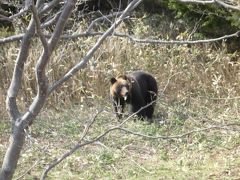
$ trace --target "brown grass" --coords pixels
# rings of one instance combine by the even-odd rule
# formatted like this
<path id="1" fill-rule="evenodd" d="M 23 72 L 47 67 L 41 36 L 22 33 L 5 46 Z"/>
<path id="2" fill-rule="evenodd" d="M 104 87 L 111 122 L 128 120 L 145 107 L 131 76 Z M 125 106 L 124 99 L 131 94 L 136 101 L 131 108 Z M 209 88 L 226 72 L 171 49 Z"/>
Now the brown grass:
<path id="1" fill-rule="evenodd" d="M 86 100 L 91 104 L 91 99 L 108 97 L 109 83 L 110 77 L 130 72 L 136 70 L 143 70 L 152 73 L 156 78 L 158 82 L 160 90 L 164 90 L 164 97 L 166 97 L 167 103 L 181 102 L 187 104 L 192 99 L 198 100 L 202 103 L 208 104 L 208 99 L 219 99 L 221 103 L 225 101 L 237 102 L 233 99 L 238 99 L 240 95 L 240 70 L 239 53 L 229 54 L 225 52 L 224 48 L 217 48 L 212 44 L 186 46 L 186 45 L 179 46 L 175 45 L 162 46 L 130 43 L 127 39 L 109 37 L 104 43 L 91 60 L 86 68 L 81 71 L 59 89 L 51 95 L 47 104 L 57 106 L 62 105 L 66 106 L 73 103 L 81 103 Z M 68 70 L 81 60 L 91 46 L 93 45 L 97 38 L 85 38 L 67 43 L 62 42 L 52 56 L 46 72 L 51 83 L 63 76 Z M 25 67 L 25 71 L 20 96 L 18 100 L 23 109 L 32 102 L 33 97 L 36 95 L 36 84 L 34 71 L 35 63 L 41 52 L 41 47 L 39 41 L 35 40 L 30 50 L 30 55 Z M 0 65 L 1 74 L 0 79 L 0 106 L 4 107 L 4 101 L 7 89 L 9 85 L 15 61 L 18 51 L 19 43 L 13 43 L 3 47 L 3 54 Z M 151 29 L 151 27 L 139 20 L 136 20 L 138 24 L 136 25 L 134 30 L 139 36 L 146 37 L 152 33 L 157 33 Z M 124 25 L 118 29 L 123 30 Z M 0 111 L 5 113 L 4 109 Z"/>

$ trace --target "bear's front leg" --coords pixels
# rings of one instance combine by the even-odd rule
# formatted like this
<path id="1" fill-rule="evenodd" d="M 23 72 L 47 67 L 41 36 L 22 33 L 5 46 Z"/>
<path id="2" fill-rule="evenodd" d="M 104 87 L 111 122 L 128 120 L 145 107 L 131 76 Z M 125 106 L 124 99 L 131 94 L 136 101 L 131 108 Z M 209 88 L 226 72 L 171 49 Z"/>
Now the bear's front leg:
<path id="1" fill-rule="evenodd" d="M 114 105 L 113 103 L 116 115 L 117 118 L 120 119 L 122 118 L 124 112 L 125 104 L 124 100 L 123 100 L 120 98 L 116 98 L 114 101 Z"/>

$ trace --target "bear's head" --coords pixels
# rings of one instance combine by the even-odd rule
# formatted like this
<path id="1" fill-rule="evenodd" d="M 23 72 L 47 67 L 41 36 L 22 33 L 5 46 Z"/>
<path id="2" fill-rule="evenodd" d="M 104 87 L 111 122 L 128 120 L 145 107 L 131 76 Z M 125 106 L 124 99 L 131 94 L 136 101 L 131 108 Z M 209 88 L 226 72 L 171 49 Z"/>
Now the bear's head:
<path id="1" fill-rule="evenodd" d="M 114 77 L 110 79 L 111 84 L 110 89 L 110 93 L 113 98 L 122 98 L 126 101 L 129 97 L 131 88 L 131 82 L 130 77 L 129 79 L 126 75 L 122 75 L 120 76 L 119 76 L 115 78 Z"/>

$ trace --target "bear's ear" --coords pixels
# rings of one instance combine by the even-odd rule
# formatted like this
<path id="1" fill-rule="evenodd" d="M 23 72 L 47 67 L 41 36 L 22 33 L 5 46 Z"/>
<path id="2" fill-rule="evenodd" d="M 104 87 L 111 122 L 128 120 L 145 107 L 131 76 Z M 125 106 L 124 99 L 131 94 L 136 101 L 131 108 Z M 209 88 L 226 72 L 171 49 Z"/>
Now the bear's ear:
<path id="1" fill-rule="evenodd" d="M 112 83 L 110 84 L 113 84 L 117 81 L 116 78 L 112 77 L 114 78 L 111 78 L 110 82 Z"/>
<path id="2" fill-rule="evenodd" d="M 122 75 L 122 77 L 123 79 L 128 80 L 128 77 L 126 75 Z"/>
<path id="3" fill-rule="evenodd" d="M 128 80 L 132 85 L 135 81 L 133 77 L 129 77 Z"/>

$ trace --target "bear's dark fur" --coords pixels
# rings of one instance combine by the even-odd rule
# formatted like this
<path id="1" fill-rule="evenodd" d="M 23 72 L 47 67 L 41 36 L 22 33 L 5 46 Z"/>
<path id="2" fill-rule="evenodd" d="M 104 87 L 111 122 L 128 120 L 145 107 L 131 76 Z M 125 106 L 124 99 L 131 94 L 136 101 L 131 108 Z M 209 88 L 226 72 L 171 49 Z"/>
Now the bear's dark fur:
<path id="1" fill-rule="evenodd" d="M 141 71 L 136 71 L 132 73 L 128 75 L 123 75 L 119 76 L 116 78 L 111 78 L 110 94 L 113 100 L 115 110 L 118 118 L 122 118 L 122 114 L 124 110 L 126 104 L 127 102 L 130 106 L 130 110 L 132 113 L 136 113 L 139 118 L 147 118 L 151 123 L 154 110 L 155 102 L 157 98 L 158 89 L 157 84 L 157 83 L 154 77 L 148 73 Z M 149 105 L 148 104 L 152 104 L 145 108 L 142 107 Z M 140 110 L 139 112 L 140 108 L 144 108 L 141 111 Z"/>

